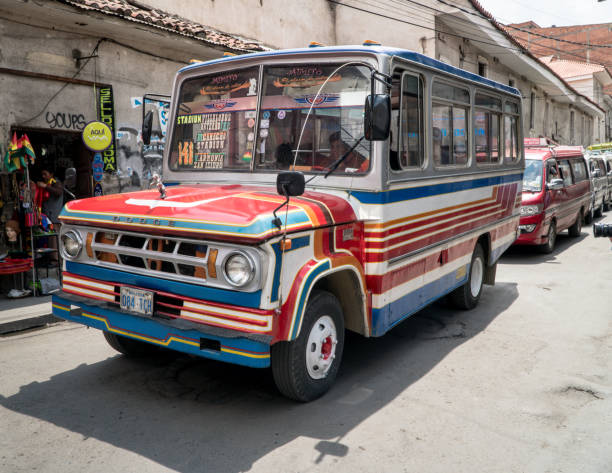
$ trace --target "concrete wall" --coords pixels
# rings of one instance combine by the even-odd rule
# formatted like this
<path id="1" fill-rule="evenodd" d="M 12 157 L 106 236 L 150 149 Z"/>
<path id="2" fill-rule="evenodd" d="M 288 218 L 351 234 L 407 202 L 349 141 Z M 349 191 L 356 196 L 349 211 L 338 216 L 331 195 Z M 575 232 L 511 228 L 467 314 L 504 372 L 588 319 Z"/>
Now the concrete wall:
<path id="1" fill-rule="evenodd" d="M 141 3 L 170 12 L 222 31 L 255 39 L 275 48 L 283 48 L 306 47 L 312 40 L 327 44 L 335 44 L 334 25 L 334 6 L 325 0 L 301 0 L 288 2 L 284 0 L 183 0 L 176 2 L 169 2 L 165 0 L 140 0 Z"/>
<path id="2" fill-rule="evenodd" d="M 132 106 L 132 99 L 149 92 L 169 94 L 175 73 L 184 64 L 154 57 L 108 41 L 102 41 L 98 48 L 98 57 L 90 60 L 78 75 L 78 79 L 113 85 L 115 113 L 116 153 L 121 172 L 126 176 L 128 166 L 137 172 L 143 169 L 142 146 L 136 133 L 141 129 L 142 108 Z M 0 96 L 0 110 L 4 111 L 0 116 L 0 149 L 3 157 L 11 127 L 25 127 L 46 130 L 69 131 L 81 131 L 87 122 L 97 119 L 95 92 L 93 86 L 70 84 L 65 82 L 0 73 L 0 82 L 2 89 Z M 73 57 L 73 50 L 78 49 L 82 56 L 89 56 L 100 39 L 69 33 L 62 33 L 45 28 L 24 25 L 5 20 L 0 25 L 0 35 L 3 39 L 0 45 L 0 67 L 20 71 L 24 71 L 70 78 L 78 71 Z M 117 177 L 106 175 L 103 184 L 105 192 L 112 192 L 118 188 Z M 56 94 L 52 101 L 47 103 Z"/>

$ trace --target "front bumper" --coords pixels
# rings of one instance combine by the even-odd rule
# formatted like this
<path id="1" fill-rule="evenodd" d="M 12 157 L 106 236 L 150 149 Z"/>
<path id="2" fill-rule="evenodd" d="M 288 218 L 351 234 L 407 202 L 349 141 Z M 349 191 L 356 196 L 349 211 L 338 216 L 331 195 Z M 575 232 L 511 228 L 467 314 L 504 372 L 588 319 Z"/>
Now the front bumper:
<path id="1" fill-rule="evenodd" d="M 538 214 L 536 215 L 520 217 L 519 225 L 520 235 L 514 243 L 516 245 L 540 245 L 546 243 L 548 227 L 543 217 L 543 214 Z"/>
<path id="2" fill-rule="evenodd" d="M 96 302 L 61 291 L 52 296 L 52 311 L 55 316 L 74 322 L 130 338 L 194 355 L 217 360 L 246 366 L 264 368 L 270 366 L 270 343 L 273 337 L 266 335 L 241 333 L 231 330 L 182 321 L 161 320 L 129 313 L 111 308 L 106 304 L 96 304 Z"/>

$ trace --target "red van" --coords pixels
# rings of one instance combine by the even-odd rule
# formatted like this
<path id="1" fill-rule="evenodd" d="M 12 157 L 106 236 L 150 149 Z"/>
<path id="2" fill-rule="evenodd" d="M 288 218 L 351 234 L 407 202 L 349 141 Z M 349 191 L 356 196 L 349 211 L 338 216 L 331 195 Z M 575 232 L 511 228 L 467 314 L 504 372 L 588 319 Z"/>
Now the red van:
<path id="1" fill-rule="evenodd" d="M 590 211 L 591 186 L 582 147 L 576 146 L 550 146 L 540 142 L 536 144 L 529 140 L 525 140 L 525 169 L 523 181 L 522 200 L 520 223 L 520 235 L 514 244 L 523 245 L 538 245 L 543 253 L 553 252 L 557 234 L 567 228 L 570 235 L 576 237 L 580 235 L 584 217 Z"/>

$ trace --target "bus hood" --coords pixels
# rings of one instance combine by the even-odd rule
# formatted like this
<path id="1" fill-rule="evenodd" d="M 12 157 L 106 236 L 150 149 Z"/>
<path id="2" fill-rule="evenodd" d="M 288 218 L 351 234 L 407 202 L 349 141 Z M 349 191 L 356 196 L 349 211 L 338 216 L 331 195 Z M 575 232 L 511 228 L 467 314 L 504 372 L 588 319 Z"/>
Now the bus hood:
<path id="1" fill-rule="evenodd" d="M 273 222 L 273 211 L 286 200 L 276 193 L 276 188 L 271 186 L 255 186 L 199 184 L 167 187 L 165 199 L 161 199 L 158 190 L 151 190 L 105 196 L 71 201 L 66 204 L 60 216 L 61 223 L 121 229 L 128 231 L 181 235 L 193 237 L 251 242 L 261 241 L 283 233 Z M 356 216 L 349 202 L 344 198 L 324 193 L 307 191 L 301 196 L 291 198 L 288 208 L 284 206 L 276 213 L 284 226 L 286 217 L 287 231 L 293 232 L 355 221 Z"/>

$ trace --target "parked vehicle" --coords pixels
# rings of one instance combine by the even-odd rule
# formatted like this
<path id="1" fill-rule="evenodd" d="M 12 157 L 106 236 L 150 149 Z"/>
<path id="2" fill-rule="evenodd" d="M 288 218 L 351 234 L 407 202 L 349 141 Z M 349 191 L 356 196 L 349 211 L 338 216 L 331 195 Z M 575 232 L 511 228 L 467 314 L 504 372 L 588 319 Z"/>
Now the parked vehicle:
<path id="1" fill-rule="evenodd" d="M 538 245 L 544 254 L 554 251 L 557 234 L 567 228 L 570 235 L 576 237 L 580 235 L 584 218 L 590 210 L 591 190 L 587 164 L 581 147 L 559 146 L 548 146 L 546 142 L 536 140 L 525 140 L 525 170 L 523 182 L 520 226 L 521 234 L 514 244 L 519 245 Z"/>
<path id="2" fill-rule="evenodd" d="M 606 162 L 602 155 L 591 155 L 588 157 L 589 169 L 589 175 L 592 183 L 593 191 L 593 199 L 594 217 L 602 217 L 603 211 L 607 211 L 609 206 L 610 200 Z"/>
<path id="3" fill-rule="evenodd" d="M 334 381 L 342 358 L 345 328 L 368 337 L 381 335 L 434 300 L 448 295 L 457 306 L 468 310 L 478 303 L 484 284 L 494 284 L 497 260 L 518 236 L 520 191 L 524 166 L 521 130 L 521 95 L 518 90 L 410 51 L 366 45 L 275 51 L 219 59 L 182 68 L 175 81 L 163 173 L 165 183 L 156 180 L 157 189 L 70 202 L 62 212 L 61 248 L 65 260 L 62 291 L 53 297 L 54 315 L 103 330 L 109 343 L 122 353 L 137 353 L 157 345 L 216 360 L 263 368 L 271 366 L 278 389 L 290 398 L 307 402 L 325 393 Z M 145 121 L 143 140 L 151 126 Z"/>

